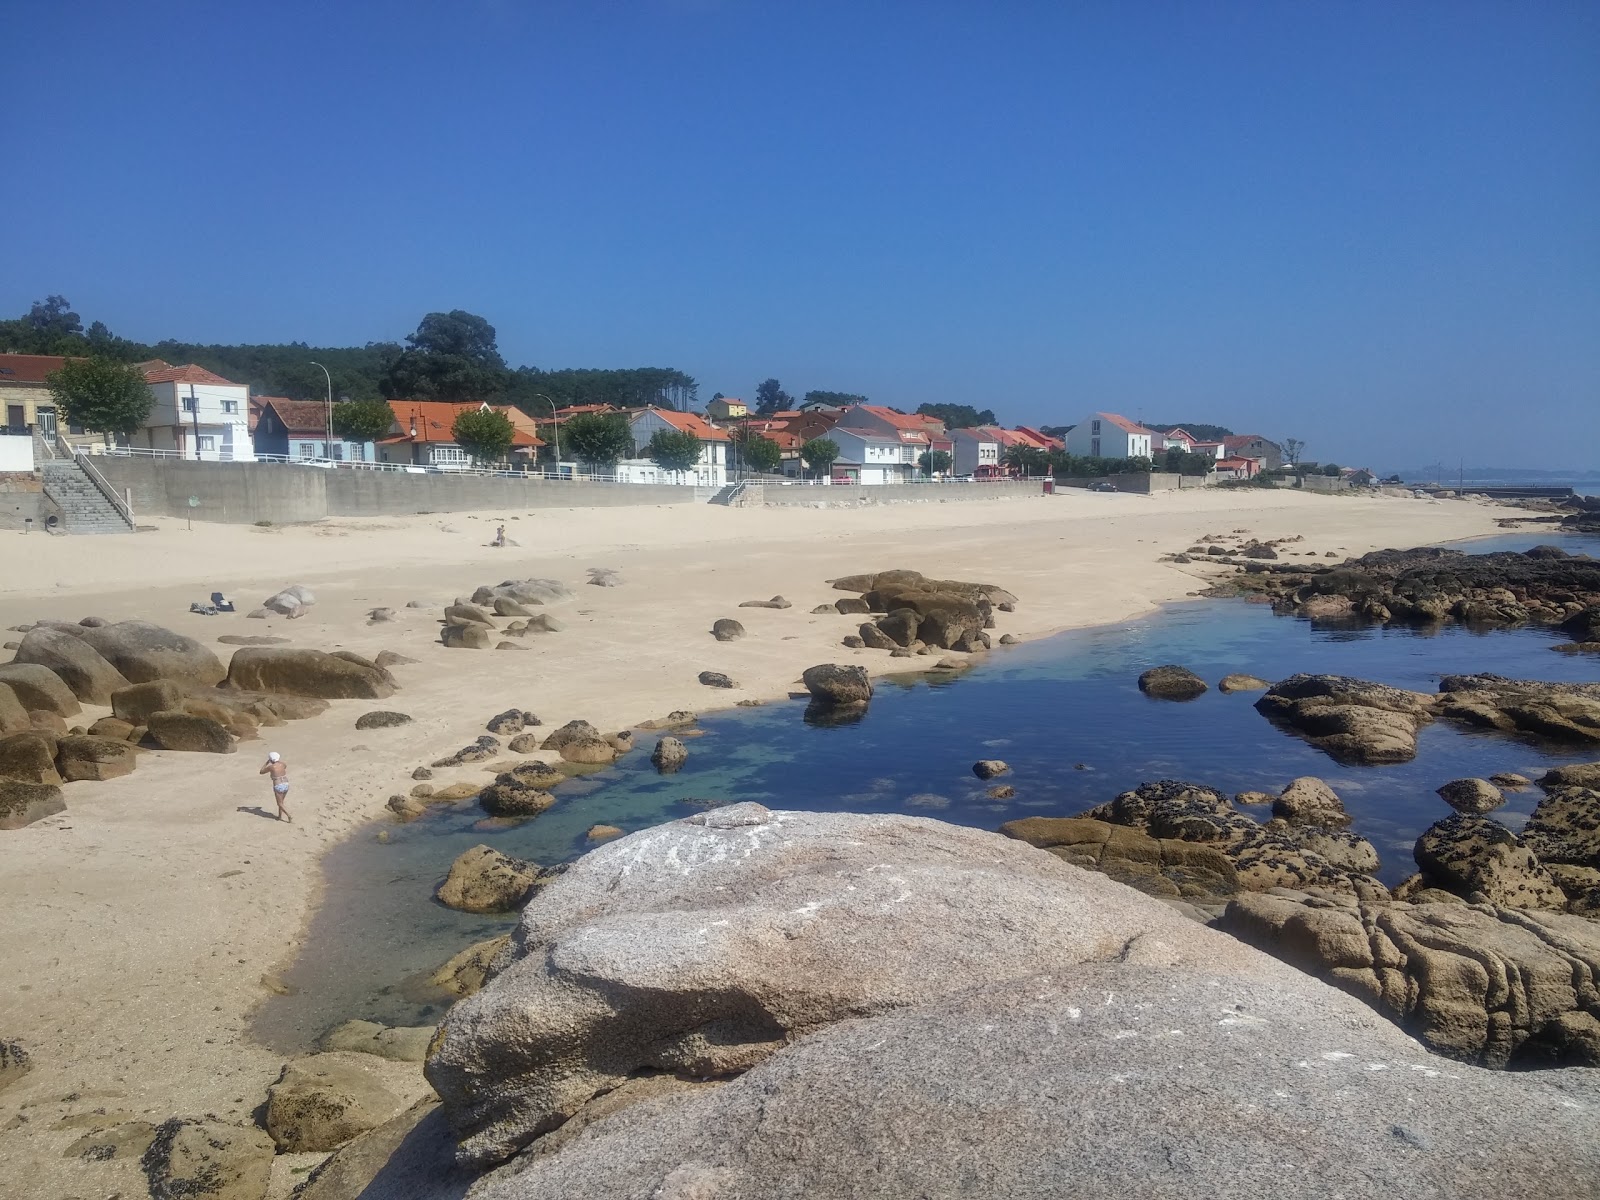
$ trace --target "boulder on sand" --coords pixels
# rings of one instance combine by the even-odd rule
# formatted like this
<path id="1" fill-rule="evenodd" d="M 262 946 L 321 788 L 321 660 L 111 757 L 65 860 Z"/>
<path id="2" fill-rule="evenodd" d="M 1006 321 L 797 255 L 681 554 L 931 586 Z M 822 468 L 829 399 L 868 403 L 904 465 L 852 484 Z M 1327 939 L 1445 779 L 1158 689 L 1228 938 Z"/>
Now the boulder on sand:
<path id="1" fill-rule="evenodd" d="M 235 652 L 229 666 L 227 686 L 239 690 L 272 693 L 327 699 L 346 698 L 383 699 L 395 693 L 396 683 L 387 671 L 363 660 L 311 649 L 280 647 L 244 647 Z"/>
<path id="2" fill-rule="evenodd" d="M 476 623 L 449 623 L 441 628 L 441 643 L 448 648 L 490 649 L 493 639 L 492 627 Z"/>
<path id="3" fill-rule="evenodd" d="M 355 729 L 365 730 L 394 727 L 411 723 L 413 719 L 407 714 L 395 711 L 377 710 L 362 714 L 355 722 Z"/>
<path id="4" fill-rule="evenodd" d="M 705 686 L 724 689 L 732 689 L 738 686 L 730 677 L 723 673 L 712 671 L 701 671 L 698 677 L 698 682 Z"/>
<path id="5" fill-rule="evenodd" d="M 60 739 L 57 750 L 57 762 L 62 778 L 67 781 L 93 780 L 105 781 L 132 773 L 137 765 L 138 749 L 128 740 L 88 735 L 71 735 Z"/>
<path id="6" fill-rule="evenodd" d="M 741 622 L 730 618 L 722 618 L 713 622 L 712 633 L 715 639 L 720 642 L 727 642 L 736 640 L 743 637 L 746 631 Z"/>
<path id="7" fill-rule="evenodd" d="M 163 711 L 151 714 L 147 723 L 149 738 L 160 748 L 174 751 L 227 754 L 236 751 L 234 739 L 227 727 L 217 720 L 184 712 Z"/>
<path id="8" fill-rule="evenodd" d="M 315 596 L 306 586 L 297 584 L 283 590 L 267 598 L 263 603 L 262 607 L 280 615 L 295 617 L 315 603 Z"/>
<path id="9" fill-rule="evenodd" d="M 1153 698 L 1180 701 L 1192 700 L 1208 690 L 1208 685 L 1193 671 L 1178 665 L 1167 665 L 1148 669 L 1137 678 L 1140 691 Z"/>
<path id="10" fill-rule="evenodd" d="M 65 807 L 60 786 L 0 778 L 0 830 L 18 829 L 45 817 L 64 811 Z"/>
<path id="11" fill-rule="evenodd" d="M 195 639 L 145 621 L 130 620 L 88 629 L 81 635 L 83 641 L 94 649 L 132 683 L 142 683 L 157 679 L 170 679 L 196 686 L 209 687 L 216 685 L 226 676 L 226 669 L 212 650 Z"/>
<path id="12" fill-rule="evenodd" d="M 54 628 L 36 625 L 23 638 L 14 656 L 14 663 L 41 665 L 54 672 L 81 702 L 107 706 L 113 692 L 128 685 L 128 680 L 79 636 Z"/>
<path id="13" fill-rule="evenodd" d="M 537 864 L 511 857 L 483 843 L 464 852 L 453 861 L 447 877 L 435 892 L 439 901 L 448 907 L 467 912 L 482 913 L 501 913 L 515 910 L 545 878 Z"/>
<path id="14" fill-rule="evenodd" d="M 34 727 L 28 711 L 8 686 L 0 683 L 0 734 L 9 734 L 27 731 Z"/>
<path id="15" fill-rule="evenodd" d="M 609 763 L 618 756 L 618 751 L 589 722 L 582 720 L 573 720 L 552 732 L 543 742 L 543 749 L 558 751 L 565 761 L 591 765 Z"/>
<path id="16" fill-rule="evenodd" d="M 832 707 L 861 707 L 868 704 L 873 694 L 873 687 L 865 668 L 853 665 L 819 664 L 804 670 L 802 681 L 815 702 Z"/>
<path id="17" fill-rule="evenodd" d="M 524 605 L 548 605 L 572 599 L 574 594 L 568 586 L 560 581 L 551 579 L 527 579 L 523 580 L 508 580 L 497 585 L 480 587 L 472 594 L 471 603 L 492 606 L 498 597 L 503 597 Z"/>
<path id="18" fill-rule="evenodd" d="M 114 718 L 135 726 L 145 724 L 151 714 L 160 711 L 180 711 L 190 694 L 189 688 L 171 680 L 154 680 L 120 689 L 111 696 L 111 705 Z"/>
<path id="19" fill-rule="evenodd" d="M 279 1150 L 288 1153 L 331 1151 L 357 1135 L 380 1124 L 397 1114 L 405 1105 L 385 1086 L 361 1054 L 330 1052 L 297 1059 L 286 1064 L 278 1080 L 268 1088 L 264 1126 Z"/>
<path id="20" fill-rule="evenodd" d="M 47 666 L 35 663 L 14 662 L 0 665 L 0 683 L 10 688 L 24 708 L 30 711 L 39 710 L 50 712 L 65 718 L 74 716 L 81 712 L 81 705 L 71 689 Z"/>
<path id="21" fill-rule="evenodd" d="M 0 778 L 36 784 L 60 784 L 62 780 L 55 763 L 58 741 L 55 736 L 37 731 L 20 731 L 0 738 Z"/>
<path id="22" fill-rule="evenodd" d="M 171 1118 L 160 1125 L 141 1161 L 152 1200 L 186 1200 L 191 1197 L 212 1200 L 259 1200 L 267 1194 L 275 1150 L 272 1138 L 264 1130 L 208 1118 Z"/>

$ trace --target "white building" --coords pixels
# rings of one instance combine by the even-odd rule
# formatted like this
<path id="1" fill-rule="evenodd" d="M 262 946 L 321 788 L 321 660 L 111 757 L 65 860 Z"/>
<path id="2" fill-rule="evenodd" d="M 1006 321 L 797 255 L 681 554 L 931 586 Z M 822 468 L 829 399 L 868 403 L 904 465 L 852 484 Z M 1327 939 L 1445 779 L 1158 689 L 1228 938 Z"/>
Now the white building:
<path id="1" fill-rule="evenodd" d="M 950 431 L 953 448 L 952 456 L 954 473 L 958 476 L 971 476 L 975 478 L 990 478 L 998 474 L 1000 469 L 1001 447 L 999 441 L 980 429 L 959 428 Z"/>
<path id="2" fill-rule="evenodd" d="M 648 406 L 630 416 L 630 424 L 637 458 L 632 463 L 619 464 L 618 479 L 627 476 L 633 481 L 689 484 L 721 488 L 727 483 L 728 448 L 732 440 L 726 431 L 710 424 L 698 415 Z M 693 470 L 682 472 L 663 472 L 648 460 L 646 448 L 655 433 L 662 430 L 693 434 L 701 443 L 701 458 Z M 644 478 L 651 471 L 655 472 L 654 477 Z"/>
<path id="3" fill-rule="evenodd" d="M 1071 429 L 1066 436 L 1066 449 L 1071 455 L 1110 458 L 1153 457 L 1154 432 L 1117 414 L 1098 412 L 1091 414 Z"/>
<path id="4" fill-rule="evenodd" d="M 185 459 L 205 461 L 254 461 L 255 457 L 249 427 L 249 389 L 247 384 L 236 384 L 196 365 L 172 366 L 159 362 L 146 365 L 145 378 L 155 401 L 141 428 L 129 439 L 132 445 L 173 452 Z"/>

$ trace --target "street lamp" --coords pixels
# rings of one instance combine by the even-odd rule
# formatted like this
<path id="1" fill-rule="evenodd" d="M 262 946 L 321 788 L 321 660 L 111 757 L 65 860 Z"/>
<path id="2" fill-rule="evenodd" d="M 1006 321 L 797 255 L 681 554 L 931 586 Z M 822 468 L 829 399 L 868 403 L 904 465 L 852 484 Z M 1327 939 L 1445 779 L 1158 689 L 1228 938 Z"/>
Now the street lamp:
<path id="1" fill-rule="evenodd" d="M 559 436 L 559 422 L 556 417 L 556 405 L 553 399 L 545 395 L 534 393 L 535 398 L 545 399 L 551 408 L 551 423 L 555 441 L 556 468 L 558 477 L 561 473 L 561 454 Z"/>
<path id="2" fill-rule="evenodd" d="M 333 460 L 332 447 L 333 436 L 332 425 L 332 400 L 331 375 L 323 364 L 311 361 L 309 365 L 317 366 L 324 371 L 327 382 L 326 418 L 327 440 L 325 444 L 326 455 L 329 460 Z"/>

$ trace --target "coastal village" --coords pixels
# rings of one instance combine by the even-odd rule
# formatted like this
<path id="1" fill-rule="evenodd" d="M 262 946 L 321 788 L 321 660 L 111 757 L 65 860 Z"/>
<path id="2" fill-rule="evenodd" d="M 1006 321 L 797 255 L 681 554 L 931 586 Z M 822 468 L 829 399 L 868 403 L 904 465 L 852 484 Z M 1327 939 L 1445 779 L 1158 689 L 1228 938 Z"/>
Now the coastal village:
<path id="1" fill-rule="evenodd" d="M 1091 412 L 1064 426 L 1007 428 L 991 423 L 952 427 L 938 416 L 862 402 L 848 405 L 814 402 L 771 412 L 754 411 L 741 400 L 718 395 L 700 414 L 658 405 L 624 408 L 608 404 L 553 406 L 542 416 L 482 400 L 390 399 L 388 428 L 364 439 L 336 434 L 343 401 L 321 401 L 265 395 L 196 364 L 138 363 L 152 402 L 136 428 L 110 436 L 64 419 L 50 380 L 69 360 L 64 356 L 0 353 L 0 469 L 10 473 L 12 489 L 59 449 L 65 454 L 216 463 L 265 463 L 433 473 L 487 472 L 722 489 L 740 481 L 866 486 L 952 482 L 980 484 L 1050 477 L 1065 486 L 1121 486 L 1140 491 L 1162 486 L 1279 481 L 1324 489 L 1375 484 L 1373 472 L 1348 467 L 1325 469 L 1259 433 L 1200 438 L 1180 427 L 1148 428 L 1115 412 Z M 571 422 L 610 419 L 627 426 L 627 452 L 610 463 L 585 462 L 571 455 Z M 511 427 L 503 459 L 486 462 L 456 440 L 457 419 L 464 413 L 499 413 Z M 670 463 L 650 458 L 652 439 L 663 432 L 694 440 L 694 461 Z M 751 442 L 764 443 L 771 455 L 757 466 Z M 569 429 L 568 455 L 561 451 L 563 429 Z M 14 505 L 8 519 L 16 526 L 20 508 Z"/>

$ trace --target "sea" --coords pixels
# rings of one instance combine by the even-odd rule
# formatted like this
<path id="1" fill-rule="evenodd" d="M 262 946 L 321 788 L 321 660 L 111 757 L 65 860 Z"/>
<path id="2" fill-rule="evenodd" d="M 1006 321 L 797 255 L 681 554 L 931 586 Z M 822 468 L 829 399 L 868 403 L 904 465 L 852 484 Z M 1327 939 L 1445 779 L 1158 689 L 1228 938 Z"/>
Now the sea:
<path id="1" fill-rule="evenodd" d="M 290 994 L 269 998 L 254 1017 L 254 1035 L 284 1054 L 305 1052 L 329 1029 L 354 1017 L 400 1026 L 435 1022 L 453 999 L 428 983 L 428 976 L 457 950 L 512 928 L 516 918 L 455 913 L 431 898 L 455 856 L 479 843 L 550 866 L 583 854 L 591 825 L 610 824 L 631 832 L 729 801 L 758 801 L 772 808 L 908 813 L 991 830 L 1021 815 L 1074 815 L 1147 780 L 1179 779 L 1222 789 L 1277 792 L 1294 777 L 1313 774 L 1331 783 L 1353 817 L 1353 829 L 1378 847 L 1383 881 L 1394 884 L 1414 871 L 1411 850 L 1419 833 L 1451 812 L 1434 790 L 1452 779 L 1515 771 L 1534 778 L 1552 765 L 1598 757 L 1593 751 L 1435 723 L 1421 731 L 1416 760 L 1393 766 L 1344 766 L 1254 711 L 1255 694 L 1211 691 L 1188 703 L 1151 700 L 1135 686 L 1142 670 L 1169 662 L 1189 667 L 1213 683 L 1233 671 L 1275 680 L 1296 672 L 1334 672 L 1432 693 L 1443 674 L 1485 672 L 1559 682 L 1600 678 L 1600 660 L 1551 653 L 1562 636 L 1542 629 L 1472 631 L 1454 624 L 1434 629 L 1323 626 L 1241 600 L 1210 599 L 1174 604 L 1150 616 L 997 649 L 957 678 L 906 677 L 877 681 L 877 694 L 861 721 L 832 727 L 807 724 L 799 699 L 705 716 L 687 742 L 690 758 L 680 773 L 662 777 L 649 763 L 653 733 L 638 733 L 640 748 L 607 769 L 559 784 L 553 809 L 514 826 L 487 820 L 474 801 L 437 807 L 409 825 L 379 820 L 330 851 L 324 858 L 325 892 L 298 959 L 283 977 Z M 1541 542 L 1600 557 L 1600 537 L 1554 534 L 1549 529 L 1465 543 L 1470 553 L 1525 549 Z M 1015 798 L 996 802 L 971 770 L 975 760 L 996 758 L 1008 762 Z M 1520 829 L 1541 793 L 1512 793 L 1496 818 Z"/>

